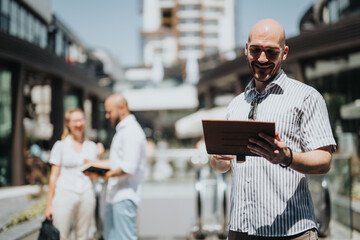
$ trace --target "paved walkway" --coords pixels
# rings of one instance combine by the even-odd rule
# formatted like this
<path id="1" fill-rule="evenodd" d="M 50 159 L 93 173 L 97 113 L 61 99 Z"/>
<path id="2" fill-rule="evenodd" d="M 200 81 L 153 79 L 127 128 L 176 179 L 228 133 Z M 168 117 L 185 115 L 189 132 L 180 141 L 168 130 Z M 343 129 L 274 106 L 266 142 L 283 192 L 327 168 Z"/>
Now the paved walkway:
<path id="1" fill-rule="evenodd" d="M 143 201 L 139 211 L 138 223 L 140 240 L 186 240 L 195 218 L 195 199 L 194 186 L 190 183 L 158 183 L 148 184 L 144 185 Z M 11 217 L 28 208 L 38 200 L 34 199 L 28 196 L 39 192 L 38 186 L 21 186 L 23 187 L 0 188 L 0 228 L 3 228 L 11 219 Z M 32 220 L 17 225 L 10 228 L 5 231 L 0 232 L 0 240 L 36 240 L 38 236 L 38 230 L 44 217 L 40 216 Z M 335 222 L 331 222 L 331 236 L 320 239 L 325 240 L 351 240 L 360 239 L 360 232 L 351 232 L 340 224 Z M 216 235 L 210 235 L 205 240 L 217 240 Z M 164 232 L 164 225 L 167 230 Z M 156 221 L 153 220 L 156 215 Z"/>
<path id="2" fill-rule="evenodd" d="M 5 229 L 7 224 L 11 221 L 12 217 L 29 208 L 33 204 L 35 204 L 40 199 L 30 197 L 39 193 L 41 189 L 37 186 L 32 186 L 28 185 L 26 186 L 14 187 L 10 187 L 0 188 L 0 210 L 1 214 L 0 219 L 0 240 L 16 240 L 24 238 L 35 231 L 40 228 L 43 216 L 35 218 L 31 221 L 24 222 L 10 228 Z"/>

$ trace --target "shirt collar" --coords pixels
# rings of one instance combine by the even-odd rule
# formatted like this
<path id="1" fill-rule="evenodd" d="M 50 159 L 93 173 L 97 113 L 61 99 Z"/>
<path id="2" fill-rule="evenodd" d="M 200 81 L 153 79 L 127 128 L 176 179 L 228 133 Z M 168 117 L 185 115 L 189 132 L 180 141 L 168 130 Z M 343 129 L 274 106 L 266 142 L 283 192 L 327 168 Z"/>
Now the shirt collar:
<path id="1" fill-rule="evenodd" d="M 275 77 L 266 87 L 264 92 L 260 94 L 256 89 L 255 86 L 255 82 L 254 78 L 252 79 L 246 87 L 244 93 L 245 93 L 245 97 L 252 99 L 256 97 L 260 97 L 260 99 L 262 99 L 266 98 L 266 96 L 270 94 L 272 89 L 276 86 L 282 88 L 284 87 L 284 79 L 286 79 L 286 75 L 284 71 L 282 69 L 279 74 L 275 76 Z"/>
<path id="2" fill-rule="evenodd" d="M 71 135 L 70 134 L 68 135 L 63 139 L 64 143 L 69 144 L 67 143 L 71 143 L 72 139 Z"/>
<path id="3" fill-rule="evenodd" d="M 119 122 L 116 126 L 116 131 L 118 131 L 122 128 L 128 125 L 131 121 L 135 120 L 135 116 L 132 114 L 129 115 Z"/>

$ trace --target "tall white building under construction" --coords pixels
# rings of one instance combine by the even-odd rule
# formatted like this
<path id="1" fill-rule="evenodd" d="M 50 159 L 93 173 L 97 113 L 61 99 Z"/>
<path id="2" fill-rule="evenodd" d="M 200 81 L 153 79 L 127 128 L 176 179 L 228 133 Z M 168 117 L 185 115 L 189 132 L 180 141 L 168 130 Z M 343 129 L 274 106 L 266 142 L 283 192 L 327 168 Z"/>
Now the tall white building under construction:
<path id="1" fill-rule="evenodd" d="M 173 66 L 175 64 L 183 63 L 187 60 L 200 58 L 206 55 L 222 52 L 234 49 L 235 45 L 234 14 L 234 0 L 143 0 L 143 29 L 141 33 L 143 40 L 143 61 L 146 66 L 151 66 L 156 58 L 160 57 L 165 67 Z"/>

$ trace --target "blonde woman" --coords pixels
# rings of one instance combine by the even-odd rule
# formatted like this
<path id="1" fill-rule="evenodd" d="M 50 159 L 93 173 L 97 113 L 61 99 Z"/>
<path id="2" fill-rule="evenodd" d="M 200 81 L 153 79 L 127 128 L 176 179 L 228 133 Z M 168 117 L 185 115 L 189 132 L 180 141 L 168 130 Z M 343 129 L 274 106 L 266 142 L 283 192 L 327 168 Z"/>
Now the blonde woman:
<path id="1" fill-rule="evenodd" d="M 53 219 L 54 226 L 58 228 L 60 232 L 61 239 L 68 239 L 71 226 L 74 219 L 75 225 L 75 234 L 77 240 L 87 240 L 90 226 L 94 214 L 96 202 L 91 181 L 88 176 L 84 175 L 81 170 L 84 164 L 84 159 L 88 159 L 97 160 L 99 155 L 97 146 L 94 142 L 90 141 L 85 138 L 85 120 L 83 111 L 78 108 L 71 108 L 65 114 L 65 128 L 62 136 L 62 140 L 55 143 L 51 151 L 50 157 L 51 169 L 46 210 L 45 214 L 47 219 Z"/>

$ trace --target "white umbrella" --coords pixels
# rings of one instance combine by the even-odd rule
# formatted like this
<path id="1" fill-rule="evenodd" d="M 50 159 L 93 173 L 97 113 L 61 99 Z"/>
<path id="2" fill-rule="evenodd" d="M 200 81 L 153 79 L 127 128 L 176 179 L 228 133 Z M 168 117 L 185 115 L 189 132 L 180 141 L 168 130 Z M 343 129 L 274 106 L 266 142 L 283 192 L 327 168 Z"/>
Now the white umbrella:
<path id="1" fill-rule="evenodd" d="M 202 121 L 204 119 L 225 120 L 226 112 L 227 108 L 225 107 L 216 107 L 208 110 L 202 109 L 196 112 L 182 118 L 177 121 L 176 120 L 175 126 L 176 136 L 181 139 L 186 138 L 195 138 L 203 136 Z"/>

